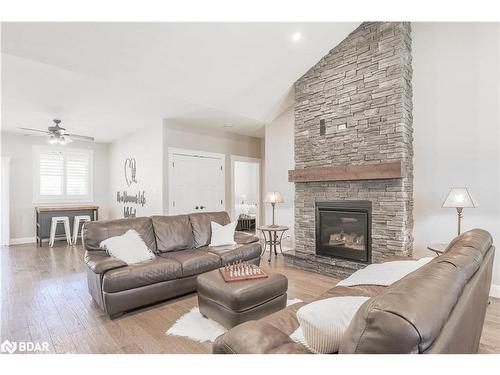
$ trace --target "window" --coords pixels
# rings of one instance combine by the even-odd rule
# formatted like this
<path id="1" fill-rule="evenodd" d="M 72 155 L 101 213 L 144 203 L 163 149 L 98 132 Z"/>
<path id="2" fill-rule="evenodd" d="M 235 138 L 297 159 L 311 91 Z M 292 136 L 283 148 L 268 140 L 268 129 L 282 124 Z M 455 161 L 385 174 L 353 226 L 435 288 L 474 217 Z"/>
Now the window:
<path id="1" fill-rule="evenodd" d="M 35 174 L 34 179 L 34 201 L 38 203 L 49 202 L 80 202 L 93 200 L 92 187 L 92 150 L 63 149 L 56 147 L 41 147 L 35 146 L 33 149 Z"/>

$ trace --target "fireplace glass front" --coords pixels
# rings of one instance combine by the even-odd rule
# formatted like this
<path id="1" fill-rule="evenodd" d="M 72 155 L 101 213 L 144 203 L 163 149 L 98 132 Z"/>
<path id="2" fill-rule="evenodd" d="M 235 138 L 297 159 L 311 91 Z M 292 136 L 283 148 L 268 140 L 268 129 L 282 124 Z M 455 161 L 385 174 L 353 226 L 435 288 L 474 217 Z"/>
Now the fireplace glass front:
<path id="1" fill-rule="evenodd" d="M 371 201 L 338 201 L 330 202 L 316 202 L 316 254 L 329 257 L 340 258 L 369 263 L 371 262 Z"/>

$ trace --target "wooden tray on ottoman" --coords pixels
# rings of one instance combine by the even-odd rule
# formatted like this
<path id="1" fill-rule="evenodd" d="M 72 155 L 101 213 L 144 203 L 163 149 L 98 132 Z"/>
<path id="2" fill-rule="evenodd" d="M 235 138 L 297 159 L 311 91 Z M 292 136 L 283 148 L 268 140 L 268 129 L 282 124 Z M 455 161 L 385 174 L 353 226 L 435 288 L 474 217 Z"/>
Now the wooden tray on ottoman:
<path id="1" fill-rule="evenodd" d="M 268 276 L 262 269 L 260 274 L 252 275 L 230 276 L 230 274 L 229 270 L 228 270 L 223 267 L 222 266 L 219 270 L 219 271 L 223 278 L 225 282 L 232 282 L 250 280 L 268 278 Z"/>

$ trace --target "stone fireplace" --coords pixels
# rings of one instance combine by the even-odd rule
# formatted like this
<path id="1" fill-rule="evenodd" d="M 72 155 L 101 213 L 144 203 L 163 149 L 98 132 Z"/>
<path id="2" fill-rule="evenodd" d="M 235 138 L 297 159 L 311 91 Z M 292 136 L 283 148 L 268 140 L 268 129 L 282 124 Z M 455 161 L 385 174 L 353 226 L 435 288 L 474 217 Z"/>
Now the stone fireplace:
<path id="1" fill-rule="evenodd" d="M 295 250 L 285 254 L 286 264 L 316 272 L 344 277 L 372 262 L 378 262 L 389 256 L 411 256 L 413 241 L 413 175 L 411 61 L 411 43 L 410 24 L 401 22 L 367 22 L 362 24 L 295 83 L 295 169 L 289 172 L 289 180 L 295 183 Z"/>

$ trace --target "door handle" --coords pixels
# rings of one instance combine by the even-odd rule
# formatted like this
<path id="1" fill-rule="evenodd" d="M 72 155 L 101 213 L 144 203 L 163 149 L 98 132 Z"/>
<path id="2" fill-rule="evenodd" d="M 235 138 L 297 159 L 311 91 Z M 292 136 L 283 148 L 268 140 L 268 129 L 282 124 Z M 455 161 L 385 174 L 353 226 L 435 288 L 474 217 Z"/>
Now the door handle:
<path id="1" fill-rule="evenodd" d="M 204 209 L 206 207 L 204 206 L 200 206 L 200 209 Z"/>
<path id="2" fill-rule="evenodd" d="M 197 206 L 194 208 L 197 210 L 200 208 Z"/>

